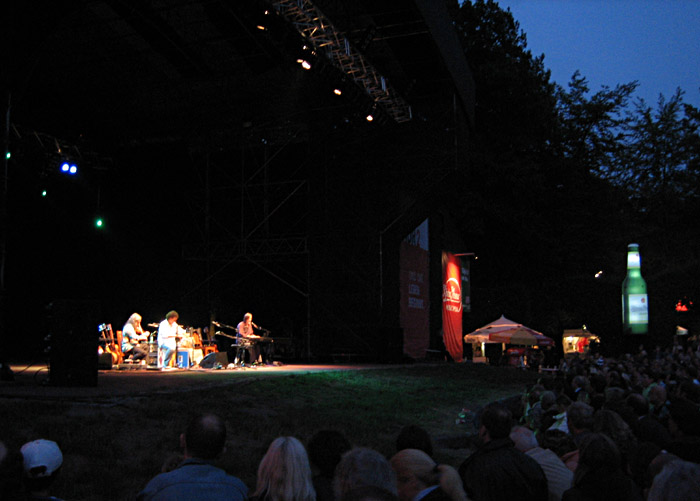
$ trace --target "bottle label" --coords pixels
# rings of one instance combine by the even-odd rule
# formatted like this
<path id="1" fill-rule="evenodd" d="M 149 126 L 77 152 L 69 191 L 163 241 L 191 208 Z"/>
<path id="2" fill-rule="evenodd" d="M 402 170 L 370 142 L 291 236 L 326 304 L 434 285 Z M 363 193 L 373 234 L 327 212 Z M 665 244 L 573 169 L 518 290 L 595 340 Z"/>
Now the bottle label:
<path id="1" fill-rule="evenodd" d="M 648 323 L 648 303 L 647 294 L 628 294 L 629 320 L 629 324 L 644 324 Z"/>
<path id="2" fill-rule="evenodd" d="M 640 268 L 641 266 L 640 254 L 638 252 L 630 251 L 632 252 L 628 252 L 627 267 L 630 268 Z"/>

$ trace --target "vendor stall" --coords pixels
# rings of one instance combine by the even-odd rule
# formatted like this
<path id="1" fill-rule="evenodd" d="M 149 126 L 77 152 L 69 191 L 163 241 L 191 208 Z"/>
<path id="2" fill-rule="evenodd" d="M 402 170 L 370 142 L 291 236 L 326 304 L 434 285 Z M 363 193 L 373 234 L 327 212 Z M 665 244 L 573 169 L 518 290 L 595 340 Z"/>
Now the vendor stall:
<path id="1" fill-rule="evenodd" d="M 507 345 L 512 345 L 534 347 L 554 346 L 554 341 L 550 338 L 535 330 L 501 316 L 502 317 L 464 336 L 464 342 L 474 344 L 474 361 L 477 361 L 477 353 L 479 359 L 484 355 L 492 365 L 496 360 L 500 360 Z M 535 349 L 531 348 L 527 350 L 506 352 L 507 363 L 511 365 L 526 365 L 525 361 Z"/>
<path id="2" fill-rule="evenodd" d="M 598 344 L 599 340 L 598 336 L 589 331 L 585 325 L 579 329 L 565 329 L 563 335 L 563 350 L 565 355 L 576 353 L 588 353 L 592 343 Z"/>

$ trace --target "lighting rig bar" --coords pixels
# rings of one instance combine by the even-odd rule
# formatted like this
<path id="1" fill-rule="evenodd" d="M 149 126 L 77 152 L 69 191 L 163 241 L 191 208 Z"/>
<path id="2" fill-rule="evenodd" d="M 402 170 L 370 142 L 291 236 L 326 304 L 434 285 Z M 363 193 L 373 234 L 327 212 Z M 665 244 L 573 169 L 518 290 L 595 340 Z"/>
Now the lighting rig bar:
<path id="1" fill-rule="evenodd" d="M 214 242 L 207 244 L 195 244 L 183 247 L 183 256 L 187 259 L 203 261 L 209 259 L 216 261 L 245 261 L 251 257 L 258 258 L 277 258 L 304 255 L 308 253 L 308 242 L 306 237 L 285 238 L 250 239 L 238 240 L 233 243 L 227 242 Z"/>
<path id="2" fill-rule="evenodd" d="M 320 51 L 338 68 L 353 79 L 357 84 L 365 90 L 375 104 L 379 105 L 398 123 L 409 121 L 412 117 L 411 107 L 358 50 L 352 47 L 348 39 L 341 34 L 315 5 L 310 0 L 271 0 L 271 4 L 279 15 L 294 25 L 297 30 L 308 43 L 313 46 L 315 50 Z"/>

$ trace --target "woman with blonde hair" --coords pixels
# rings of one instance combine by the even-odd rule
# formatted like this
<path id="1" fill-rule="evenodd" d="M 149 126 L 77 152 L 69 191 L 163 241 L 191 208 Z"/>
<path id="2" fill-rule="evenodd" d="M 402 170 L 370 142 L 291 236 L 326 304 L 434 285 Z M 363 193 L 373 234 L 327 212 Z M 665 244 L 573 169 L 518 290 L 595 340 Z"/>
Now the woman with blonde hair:
<path id="1" fill-rule="evenodd" d="M 250 500 L 263 501 L 316 501 L 316 496 L 312 481 L 312 473 L 306 450 L 299 440 L 290 436 L 276 438 L 269 447 L 258 468 L 256 489 Z"/>
<path id="2" fill-rule="evenodd" d="M 397 477 L 397 482 L 399 501 L 466 501 L 467 497 L 461 479 L 456 469 L 446 464 L 439 465 L 423 451 L 415 449 L 403 449 L 393 456 L 390 461 Z"/>

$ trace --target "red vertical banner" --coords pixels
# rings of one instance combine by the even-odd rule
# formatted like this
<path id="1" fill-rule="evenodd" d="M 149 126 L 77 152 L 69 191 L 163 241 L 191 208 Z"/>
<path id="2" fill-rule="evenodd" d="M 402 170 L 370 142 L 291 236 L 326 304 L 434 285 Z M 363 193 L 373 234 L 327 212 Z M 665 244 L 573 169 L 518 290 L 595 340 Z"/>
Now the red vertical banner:
<path id="1" fill-rule="evenodd" d="M 462 328 L 462 268 L 460 258 L 449 252 L 442 252 L 443 289 L 442 300 L 443 304 L 442 309 L 443 338 L 446 349 L 454 361 L 462 361 L 463 357 Z"/>
<path id="2" fill-rule="evenodd" d="M 428 221 L 427 219 L 402 241 L 400 248 L 400 286 L 401 290 L 400 317 L 400 322 L 403 332 L 403 353 L 412 358 L 418 360 L 425 358 L 429 344 L 429 260 L 428 237 Z"/>

